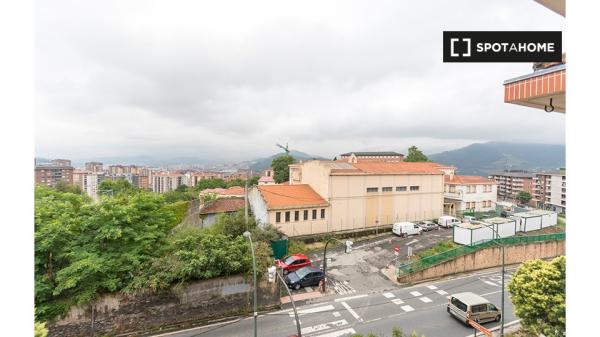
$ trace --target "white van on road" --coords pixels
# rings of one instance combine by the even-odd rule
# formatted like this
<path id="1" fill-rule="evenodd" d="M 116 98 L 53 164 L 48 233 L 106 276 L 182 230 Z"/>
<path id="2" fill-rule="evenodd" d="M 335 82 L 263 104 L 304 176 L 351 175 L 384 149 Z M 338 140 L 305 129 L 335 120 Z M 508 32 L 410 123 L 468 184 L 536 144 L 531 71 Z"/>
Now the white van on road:
<path id="1" fill-rule="evenodd" d="M 442 227 L 449 228 L 450 228 L 461 223 L 461 221 L 455 217 L 449 216 L 441 216 L 438 220 L 438 225 Z"/>
<path id="2" fill-rule="evenodd" d="M 393 224 L 392 232 L 397 235 L 401 236 L 416 235 L 420 235 L 422 232 L 422 228 L 413 223 L 409 222 L 401 222 L 397 223 Z"/>

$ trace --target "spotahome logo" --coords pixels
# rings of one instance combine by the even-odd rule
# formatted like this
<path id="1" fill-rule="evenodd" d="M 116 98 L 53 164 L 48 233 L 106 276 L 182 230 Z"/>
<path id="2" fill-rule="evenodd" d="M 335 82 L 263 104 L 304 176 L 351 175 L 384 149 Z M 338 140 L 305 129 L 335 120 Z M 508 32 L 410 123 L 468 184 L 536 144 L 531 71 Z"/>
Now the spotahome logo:
<path id="1" fill-rule="evenodd" d="M 560 62 L 562 58 L 562 32 L 558 31 L 467 31 L 463 32 L 455 31 L 443 31 L 443 62 Z"/>

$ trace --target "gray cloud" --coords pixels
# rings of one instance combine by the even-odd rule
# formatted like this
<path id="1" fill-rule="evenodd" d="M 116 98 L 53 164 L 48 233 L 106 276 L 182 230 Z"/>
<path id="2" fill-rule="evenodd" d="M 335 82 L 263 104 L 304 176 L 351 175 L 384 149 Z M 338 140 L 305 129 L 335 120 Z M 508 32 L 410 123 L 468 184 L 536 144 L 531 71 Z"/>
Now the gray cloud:
<path id="1" fill-rule="evenodd" d="M 564 142 L 564 116 L 502 103 L 502 80 L 531 71 L 531 64 L 442 64 L 441 38 L 443 30 L 563 30 L 564 19 L 532 1 L 511 0 L 494 3 L 478 1 L 428 2 L 368 1 L 318 2 L 215 2 L 179 1 L 159 2 L 137 1 L 37 1 L 36 6 L 36 154 L 79 158 L 137 155 L 172 156 L 199 156 L 206 160 L 238 160 L 273 154 L 275 142 L 289 142 L 294 149 L 326 156 L 356 149 L 394 149 L 403 151 L 413 143 L 428 151 L 446 150 L 476 141 Z"/>

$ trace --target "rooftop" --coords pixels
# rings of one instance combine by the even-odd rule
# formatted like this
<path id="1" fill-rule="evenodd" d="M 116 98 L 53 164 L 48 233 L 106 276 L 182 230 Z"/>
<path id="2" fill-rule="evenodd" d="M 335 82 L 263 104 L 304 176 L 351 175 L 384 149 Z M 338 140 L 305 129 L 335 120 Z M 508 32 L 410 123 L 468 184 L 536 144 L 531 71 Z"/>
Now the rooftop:
<path id="1" fill-rule="evenodd" d="M 200 192 L 201 195 L 212 193 L 214 194 L 230 196 L 242 196 L 245 194 L 245 190 L 243 187 L 239 186 L 233 186 L 231 187 L 226 189 L 222 188 L 206 189 Z"/>
<path id="2" fill-rule="evenodd" d="M 328 206 L 327 200 L 325 200 L 307 184 L 296 184 L 292 185 L 260 185 L 257 187 L 269 209 L 294 208 L 312 206 Z"/>
<path id="3" fill-rule="evenodd" d="M 349 156 L 353 154 L 357 156 L 404 156 L 404 155 L 397 152 L 389 151 L 381 151 L 379 152 L 350 152 L 339 155 L 342 156 Z"/>
<path id="4" fill-rule="evenodd" d="M 200 214 L 210 214 L 228 212 L 234 212 L 239 210 L 244 207 L 244 198 L 221 198 L 215 200 L 208 203 L 200 210 Z"/>
<path id="5" fill-rule="evenodd" d="M 332 168 L 332 174 L 444 174 L 439 168 L 439 164 L 431 162 L 359 162 L 355 163 L 347 164 L 351 167 Z"/>
<path id="6" fill-rule="evenodd" d="M 462 185 L 471 184 L 493 184 L 497 183 L 494 180 L 479 176 L 473 176 L 455 175 L 451 176 L 449 175 L 445 175 L 444 182 L 450 184 L 458 184 Z"/>

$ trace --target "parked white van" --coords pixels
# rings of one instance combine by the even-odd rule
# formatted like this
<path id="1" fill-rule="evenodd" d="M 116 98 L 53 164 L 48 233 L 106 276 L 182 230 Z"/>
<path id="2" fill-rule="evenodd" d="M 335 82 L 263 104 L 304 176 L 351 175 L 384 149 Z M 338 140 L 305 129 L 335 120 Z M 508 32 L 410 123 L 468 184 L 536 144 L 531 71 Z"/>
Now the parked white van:
<path id="1" fill-rule="evenodd" d="M 447 312 L 459 320 L 468 325 L 469 325 L 468 321 L 472 320 L 478 323 L 490 322 L 491 321 L 499 322 L 501 319 L 501 312 L 497 307 L 484 298 L 471 292 L 464 292 L 462 293 L 451 295 L 447 307 Z"/>
<path id="2" fill-rule="evenodd" d="M 420 235 L 422 232 L 422 228 L 421 228 L 415 224 L 410 222 L 400 222 L 398 223 L 394 223 L 393 225 L 392 232 L 397 235 L 401 236 L 416 235 Z"/>
<path id="3" fill-rule="evenodd" d="M 449 216 L 441 216 L 438 220 L 438 225 L 442 227 L 449 228 L 459 224 L 462 223 L 460 220 L 455 217 Z"/>

